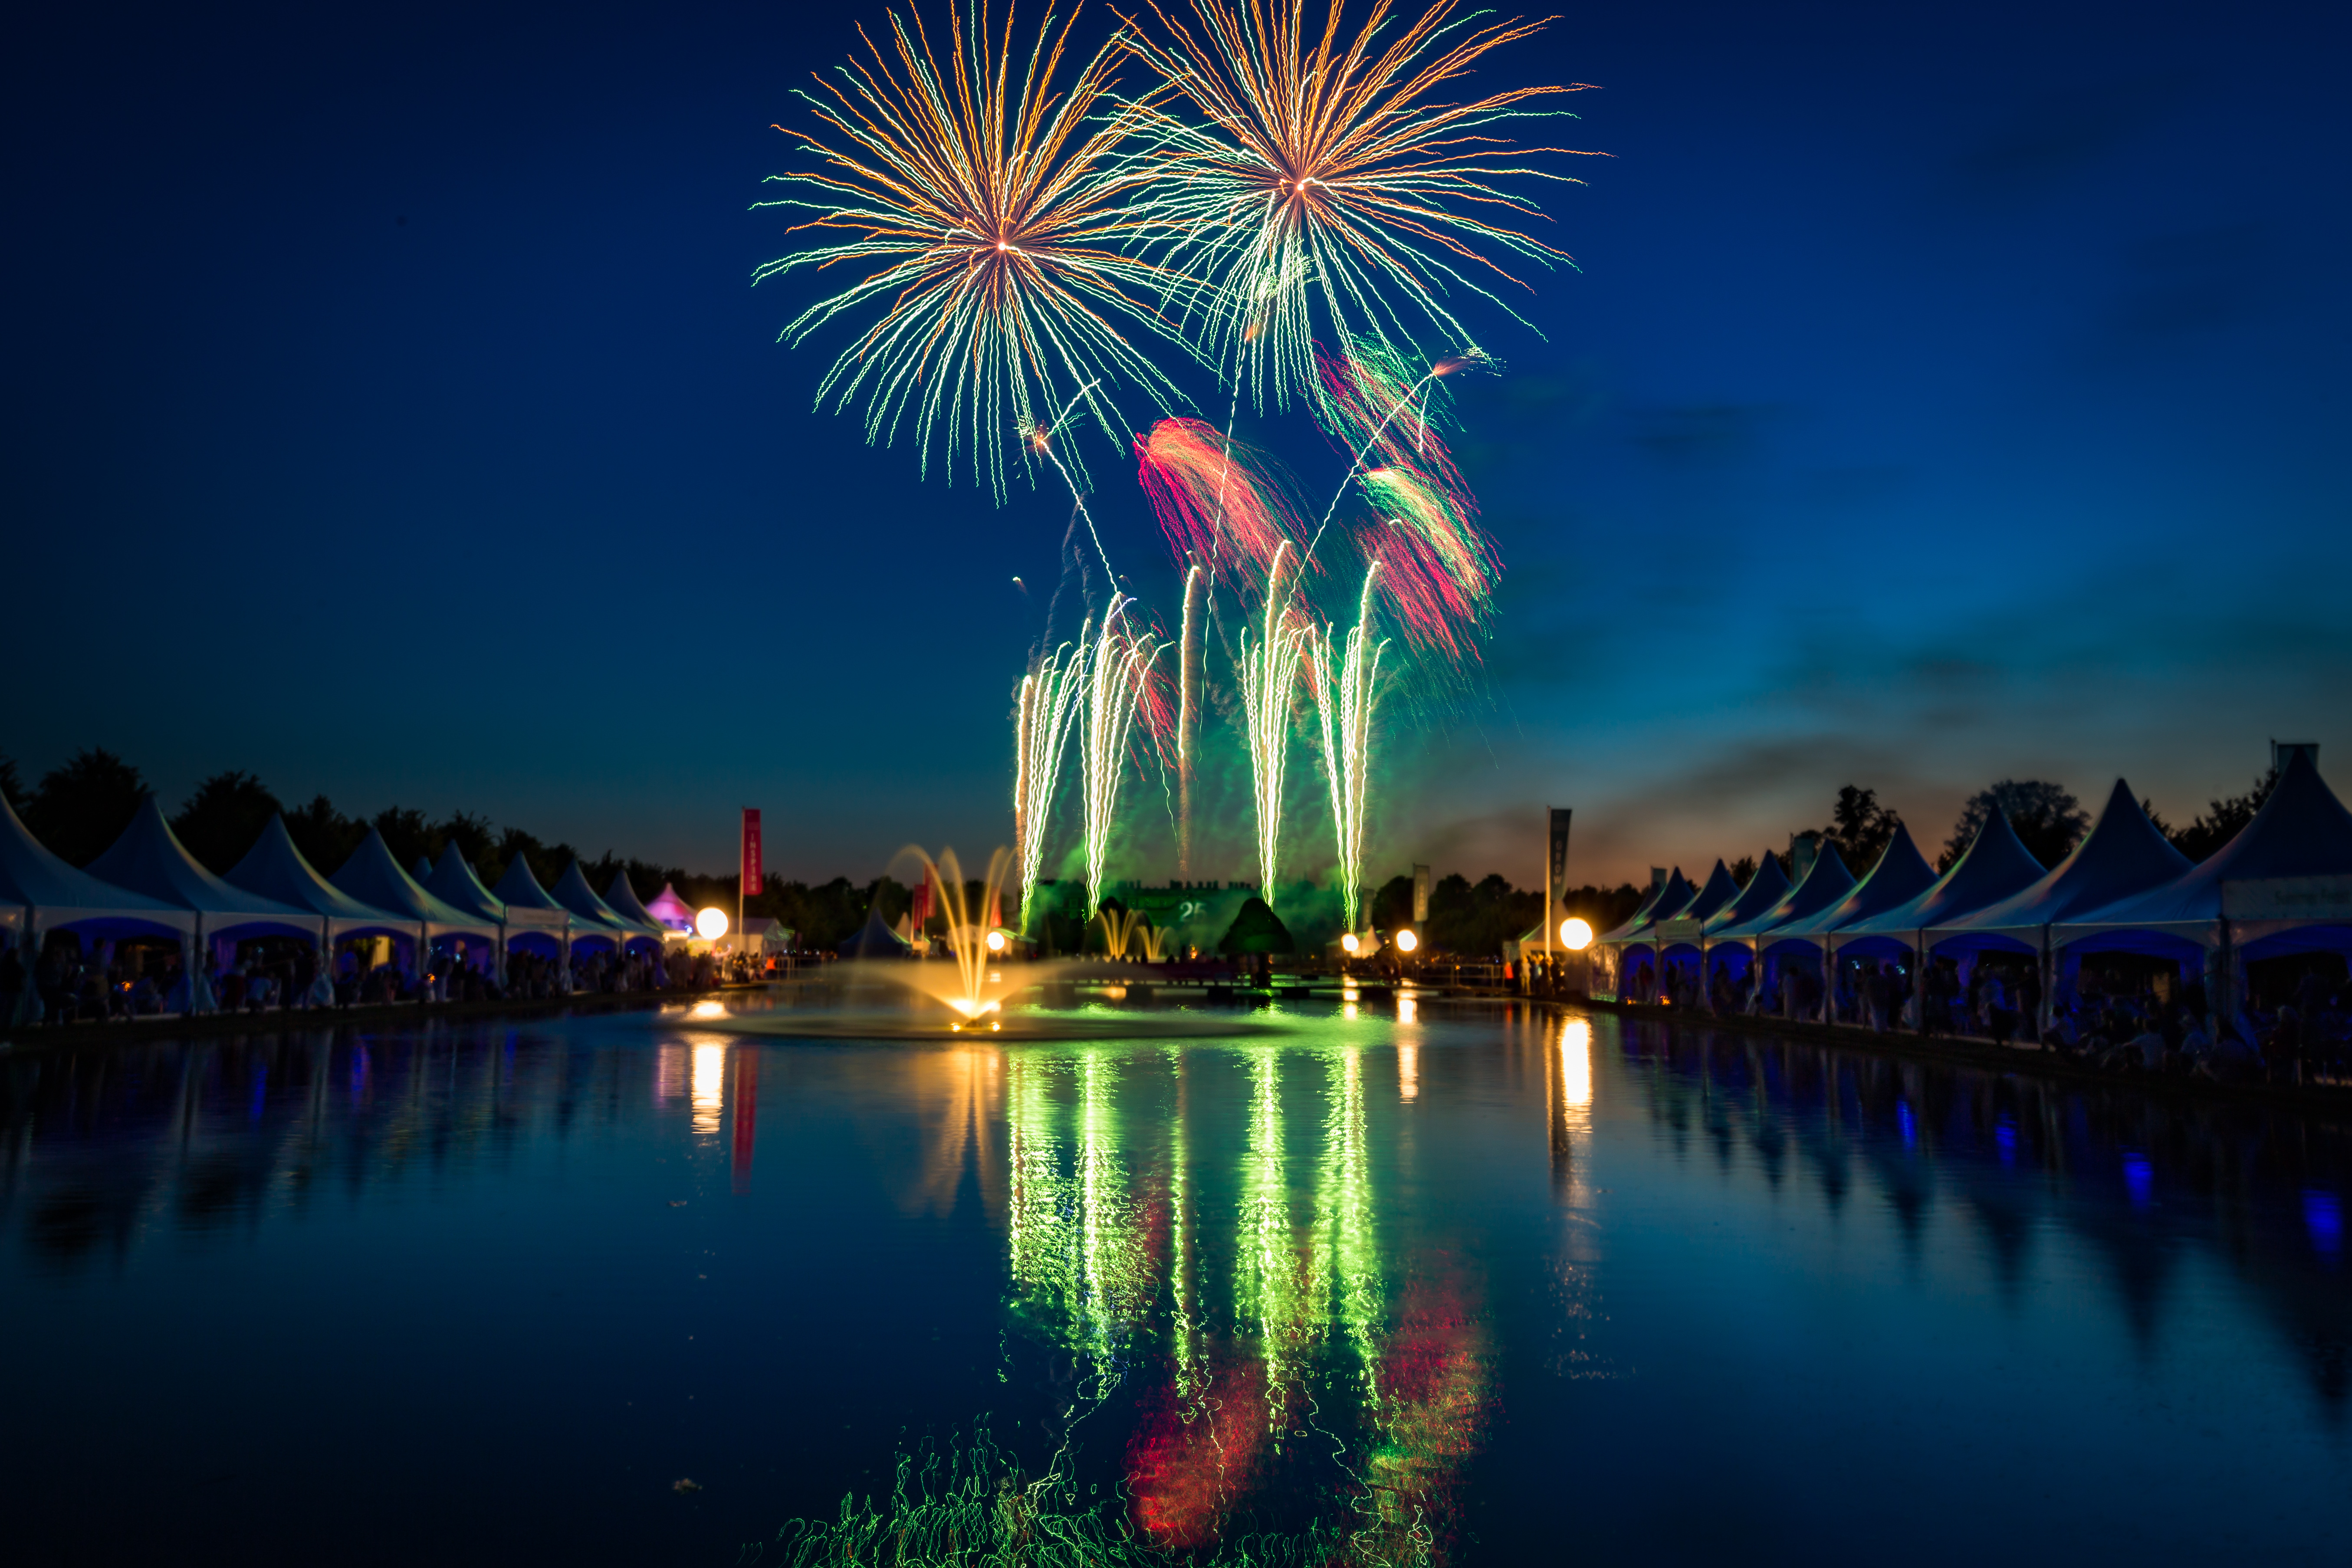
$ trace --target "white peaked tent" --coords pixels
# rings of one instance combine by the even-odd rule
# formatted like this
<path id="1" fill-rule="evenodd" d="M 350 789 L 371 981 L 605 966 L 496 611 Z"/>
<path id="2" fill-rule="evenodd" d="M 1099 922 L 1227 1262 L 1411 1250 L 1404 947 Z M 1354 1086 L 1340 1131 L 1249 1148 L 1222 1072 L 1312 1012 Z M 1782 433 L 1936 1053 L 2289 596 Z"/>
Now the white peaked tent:
<path id="1" fill-rule="evenodd" d="M 35 840 L 5 799 L 0 796 L 0 926 L 22 945 L 21 960 L 29 975 L 37 964 L 42 934 L 52 930 L 88 930 L 101 935 L 150 934 L 191 938 L 197 923 L 194 911 L 112 884 L 68 864 Z M 39 1021 L 42 1004 L 37 990 L 29 982 L 18 994 L 14 1016 L 0 1020 L 0 1026 L 13 1026 Z"/>
<path id="2" fill-rule="evenodd" d="M 659 929 L 649 924 L 641 927 L 614 910 L 594 892 L 576 858 L 550 892 L 551 897 L 576 917 L 575 936 L 594 936 L 612 941 L 617 952 L 632 940 L 658 943 L 662 937 Z"/>
<path id="3" fill-rule="evenodd" d="M 461 910 L 431 894 L 397 864 L 379 831 L 372 828 L 367 837 L 331 879 L 333 886 L 351 896 L 402 918 L 400 931 L 416 942 L 416 973 L 425 974 L 432 938 L 447 935 L 497 937 L 498 923 Z"/>
<path id="4" fill-rule="evenodd" d="M 415 923 L 397 914 L 373 907 L 338 889 L 309 864 L 294 844 L 281 816 L 274 814 L 251 850 L 226 875 L 227 883 L 308 912 L 315 918 L 321 941 L 330 944 L 340 937 L 365 932 L 407 933 Z"/>
<path id="5" fill-rule="evenodd" d="M 475 918 L 491 922 L 497 927 L 496 973 L 501 985 L 505 984 L 510 915 L 508 906 L 487 889 L 455 842 L 446 845 L 442 858 L 425 882 L 425 889 L 446 903 Z"/>
<path id="6" fill-rule="evenodd" d="M 180 845 L 152 795 L 144 798 L 121 837 L 91 864 L 90 874 L 190 911 L 194 917 L 191 961 L 183 966 L 183 989 L 165 1004 L 173 1010 L 207 1011 L 213 1005 L 204 957 L 206 942 L 232 942 L 239 936 L 270 934 L 315 939 L 319 926 L 312 912 L 232 884 L 206 870 Z"/>
<path id="7" fill-rule="evenodd" d="M 568 966 L 570 956 L 570 937 L 576 921 L 571 912 L 550 898 L 535 879 L 523 854 L 516 853 L 492 893 L 503 904 L 506 913 L 507 944 L 512 944 L 523 932 L 541 936 L 552 943 L 561 960 Z"/>

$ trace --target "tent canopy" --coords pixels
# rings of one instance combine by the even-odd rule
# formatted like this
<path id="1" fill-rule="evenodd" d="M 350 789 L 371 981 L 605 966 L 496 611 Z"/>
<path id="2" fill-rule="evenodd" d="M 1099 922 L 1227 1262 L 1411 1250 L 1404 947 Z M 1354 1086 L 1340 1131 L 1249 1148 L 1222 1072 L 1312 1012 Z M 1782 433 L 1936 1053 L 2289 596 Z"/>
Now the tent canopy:
<path id="1" fill-rule="evenodd" d="M 659 927 L 641 927 L 615 910 L 594 892 L 576 858 L 551 891 L 551 896 L 582 921 L 589 925 L 634 936 L 661 936 Z"/>
<path id="2" fill-rule="evenodd" d="M 519 852 L 513 857 L 501 879 L 493 890 L 495 897 L 504 904 L 508 911 L 509 922 L 513 923 L 519 911 L 535 911 L 541 914 L 568 915 L 568 911 L 548 895 L 534 877 L 524 856 Z"/>
<path id="3" fill-rule="evenodd" d="M 1711 940 L 1725 931 L 1746 923 L 1767 912 L 1790 891 L 1790 885 L 1775 855 L 1768 850 L 1759 859 L 1751 879 L 1737 899 L 1705 921 L 1704 933 Z"/>
<path id="4" fill-rule="evenodd" d="M 1975 912 L 2021 891 L 2044 876 L 2046 870 L 2023 846 L 2004 812 L 1990 811 L 1974 840 L 1938 880 L 1916 897 L 1887 910 L 1855 921 L 1840 934 L 1853 936 L 1878 935 L 1911 939 L 1923 931 Z"/>
<path id="5" fill-rule="evenodd" d="M 203 867 L 185 850 L 163 817 L 154 795 L 145 795 L 121 836 L 89 868 L 91 876 L 206 917 L 205 923 L 215 935 L 234 927 L 265 924 L 279 926 L 295 934 L 316 935 L 316 917 L 308 910 L 226 881 Z"/>
<path id="6" fill-rule="evenodd" d="M 111 884 L 63 860 L 33 837 L 5 797 L 0 797 L 0 903 L 33 909 L 36 920 L 51 928 L 97 920 L 120 920 L 180 931 L 193 929 L 192 913 L 157 899 Z"/>
<path id="7" fill-rule="evenodd" d="M 333 886 L 301 856 L 278 814 L 274 813 L 252 848 L 226 877 L 230 884 L 326 919 L 334 933 L 368 927 L 402 928 L 415 922 L 367 905 Z"/>
<path id="8" fill-rule="evenodd" d="M 1814 914 L 1790 922 L 1773 932 L 1776 937 L 1845 932 L 1861 921 L 1908 902 L 1937 882 L 1936 874 L 1918 852 L 1906 826 L 1899 824 L 1876 866 L 1843 898 Z"/>
<path id="9" fill-rule="evenodd" d="M 1930 929 L 1930 946 L 1952 938 L 1985 933 L 2016 933 L 2071 921 L 2179 879 L 2192 864 L 2150 823 L 2124 780 L 2118 779 L 2091 831 L 2066 858 L 2027 889 L 1979 910 Z"/>
<path id="10" fill-rule="evenodd" d="M 441 860 L 425 881 L 425 889 L 446 903 L 474 917 L 496 923 L 504 923 L 507 913 L 504 904 L 486 889 L 454 841 L 446 846 Z"/>
<path id="11" fill-rule="evenodd" d="M 2068 942 L 2100 929 L 2215 926 L 2223 919 L 2311 919 L 2346 912 L 2339 907 L 2352 900 L 2352 816 L 2327 787 L 2306 752 L 2295 751 L 2259 813 L 2225 847 L 2177 879 L 2086 913 L 2065 932 Z"/>
<path id="12" fill-rule="evenodd" d="M 1695 897 L 1675 918 L 1677 921 L 1689 921 L 1702 923 L 1737 900 L 1742 890 L 1722 859 L 1718 858 L 1706 879 Z"/>
<path id="13" fill-rule="evenodd" d="M 1816 859 L 1803 878 L 1769 909 L 1748 921 L 1726 926 L 1709 934 L 1715 940 L 1737 941 L 1769 935 L 1776 937 L 1787 927 L 1831 908 L 1852 889 L 1855 881 L 1832 842 L 1822 840 Z"/>
<path id="14" fill-rule="evenodd" d="M 604 895 L 604 901 L 617 913 L 633 923 L 658 931 L 666 929 L 654 917 L 635 893 L 628 879 L 626 870 L 616 872 L 612 883 Z M 747 930 L 751 923 L 748 919 L 745 922 Z"/>
<path id="15" fill-rule="evenodd" d="M 1604 942 L 1620 943 L 1646 940 L 1656 924 L 1677 914 L 1693 900 L 1698 890 L 1685 879 L 1677 866 L 1665 881 L 1633 919 L 1601 939 Z"/>
<path id="16" fill-rule="evenodd" d="M 868 921 L 857 933 L 839 944 L 836 950 L 841 957 L 902 957 L 910 952 L 910 944 L 893 931 L 882 921 L 878 908 L 869 911 Z"/>
<path id="17" fill-rule="evenodd" d="M 498 922 L 471 915 L 438 899 L 416 882 L 394 859 L 379 831 L 372 827 L 367 837 L 330 881 L 338 889 L 358 900 L 402 918 L 403 921 L 461 931 L 493 932 Z"/>
<path id="18" fill-rule="evenodd" d="M 659 893 L 645 906 L 649 918 L 656 924 L 677 931 L 691 931 L 694 928 L 694 911 L 676 891 L 671 884 L 666 882 Z"/>

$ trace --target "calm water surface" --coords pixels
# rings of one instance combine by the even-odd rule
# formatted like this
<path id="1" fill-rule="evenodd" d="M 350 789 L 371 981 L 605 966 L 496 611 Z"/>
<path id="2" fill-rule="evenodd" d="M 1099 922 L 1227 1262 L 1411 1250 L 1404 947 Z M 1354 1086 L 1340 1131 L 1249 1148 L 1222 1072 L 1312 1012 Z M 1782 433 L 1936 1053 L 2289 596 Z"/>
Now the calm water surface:
<path id="1" fill-rule="evenodd" d="M 1350 1532 L 1367 1559 L 1475 1563 L 2352 1560 L 2352 1286 L 2344 1253 L 2352 1142 L 2339 1123 L 1948 1069 L 1756 1037 L 1424 1005 L 1416 1016 L 1298 1008 L 1264 1040 L 1005 1047 L 800 1044 L 718 1033 L 684 1012 L 87 1048 L 0 1060 L 0 1323 L 8 1354 L 0 1482 L 14 1563 L 735 1564 L 793 1518 L 832 1514 L 845 1493 L 887 1490 L 898 1454 L 983 1431 L 1034 1475 L 1047 1468 L 1171 1547 L 1326 1525 Z"/>

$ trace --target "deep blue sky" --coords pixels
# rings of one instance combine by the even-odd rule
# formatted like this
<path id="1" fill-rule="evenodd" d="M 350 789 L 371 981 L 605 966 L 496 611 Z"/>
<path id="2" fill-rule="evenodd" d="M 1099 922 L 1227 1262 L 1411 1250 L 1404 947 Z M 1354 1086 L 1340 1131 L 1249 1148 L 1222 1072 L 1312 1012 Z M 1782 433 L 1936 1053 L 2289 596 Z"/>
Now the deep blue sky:
<path id="1" fill-rule="evenodd" d="M 773 341 L 809 285 L 748 286 L 752 266 L 787 248 L 780 216 L 752 211 L 809 73 L 844 56 L 879 5 L 407 6 L 47 10 L 20 23 L 5 68 L 11 232 L 0 476 L 11 569 L 3 748 L 35 776 L 83 743 L 121 751 L 174 800 L 209 771 L 250 767 L 284 796 L 476 810 L 588 847 L 724 866 L 738 805 L 766 808 L 772 865 L 866 876 L 908 839 L 983 847 L 1008 836 L 1010 690 L 1039 616 L 1007 581 L 1052 584 L 1067 504 L 919 480 L 912 451 L 864 448 L 856 422 L 809 411 L 827 356 Z M 2318 5 L 1828 5 L 1580 7 L 1493 66 L 1490 82 L 1586 80 L 1570 142 L 1616 154 L 1547 199 L 1583 271 L 1541 278 L 1526 328 L 1473 319 L 1510 374 L 1468 391 L 1464 449 L 1510 570 L 1483 705 L 1448 733 L 1400 732 L 1372 860 L 1537 877 L 1540 807 L 1577 805 L 1579 879 L 1744 852 L 1822 817 L 1838 784 L 1874 785 L 1937 844 L 1967 792 L 2001 775 L 2057 777 L 2094 802 L 2117 773 L 2178 820 L 2259 770 L 2273 734 L 2352 756 L 2347 400 L 2345 12 Z M 1152 595 L 1163 551 L 1119 463 L 1096 461 L 1111 550 Z M 1268 429 L 1319 494 L 1339 470 L 1319 442 Z M 1237 805 L 1202 871 L 1247 875 Z M 1328 859 L 1326 825 L 1299 817 L 1301 868 Z"/>

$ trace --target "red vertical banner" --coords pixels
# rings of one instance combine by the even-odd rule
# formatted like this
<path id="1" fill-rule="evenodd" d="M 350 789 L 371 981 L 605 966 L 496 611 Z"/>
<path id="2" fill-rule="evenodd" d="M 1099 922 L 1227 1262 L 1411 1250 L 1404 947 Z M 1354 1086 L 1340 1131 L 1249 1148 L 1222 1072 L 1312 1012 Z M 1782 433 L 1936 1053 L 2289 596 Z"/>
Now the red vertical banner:
<path id="1" fill-rule="evenodd" d="M 744 808 L 742 813 L 740 896 L 746 899 L 757 896 L 763 891 L 761 812 L 758 808 Z"/>

